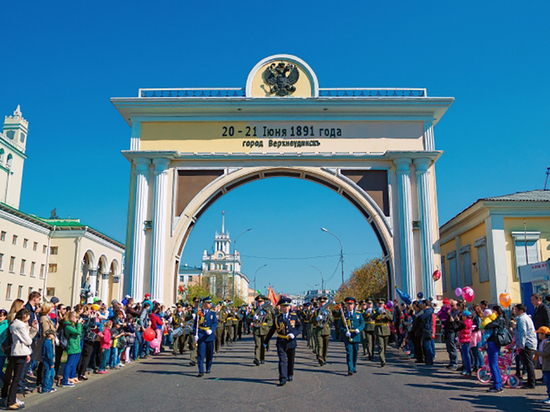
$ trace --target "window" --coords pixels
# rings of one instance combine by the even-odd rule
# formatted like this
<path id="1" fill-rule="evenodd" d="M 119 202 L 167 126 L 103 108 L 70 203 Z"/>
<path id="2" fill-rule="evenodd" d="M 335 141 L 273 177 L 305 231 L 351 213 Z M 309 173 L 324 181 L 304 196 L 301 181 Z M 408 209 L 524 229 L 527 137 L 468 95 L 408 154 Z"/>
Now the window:
<path id="1" fill-rule="evenodd" d="M 39 288 L 38 291 L 41 296 L 42 296 L 42 288 Z"/>
<path id="2" fill-rule="evenodd" d="M 20 299 L 22 299 L 23 287 L 22 285 L 19 285 L 18 290 L 17 298 Z"/>
<path id="3" fill-rule="evenodd" d="M 5 231 L 1 231 L 0 236 L 0 241 L 5 241 L 6 232 Z"/>
<path id="4" fill-rule="evenodd" d="M 182 275 L 180 275 L 180 280 L 178 281 L 183 282 L 184 282 L 184 276 Z"/>
<path id="5" fill-rule="evenodd" d="M 463 283 L 461 283 L 461 286 L 472 285 L 471 258 L 470 250 L 471 248 L 470 244 L 469 244 L 462 247 L 459 251 L 460 256 L 461 276 Z"/>
<path id="6" fill-rule="evenodd" d="M 46 295 L 47 297 L 51 297 L 55 296 L 55 288 L 53 287 L 50 287 L 46 288 Z"/>
<path id="7" fill-rule="evenodd" d="M 13 235 L 12 242 L 13 245 L 16 245 L 17 243 L 17 237 L 18 239 L 17 235 Z"/>
<path id="8" fill-rule="evenodd" d="M 514 240 L 516 264 L 515 280 L 518 280 L 518 267 L 528 264 L 532 264 L 540 261 L 540 256 L 538 246 L 538 242 L 540 238 L 540 232 L 512 232 L 512 236 Z"/>
<path id="9" fill-rule="evenodd" d="M 6 164 L 7 168 L 11 168 L 13 162 L 13 158 L 12 154 L 8 154 L 7 159 L 7 160 Z"/>
<path id="10" fill-rule="evenodd" d="M 35 270 L 36 262 L 31 262 L 30 272 L 30 276 L 33 277 L 35 277 Z"/>
<path id="11" fill-rule="evenodd" d="M 49 264 L 48 273 L 56 273 L 57 271 L 57 264 Z"/>
<path id="12" fill-rule="evenodd" d="M 47 251 L 47 247 L 48 246 L 44 245 L 43 246 L 42 252 L 45 254 Z"/>
<path id="13" fill-rule="evenodd" d="M 38 242 L 34 242 L 33 245 L 33 251 L 37 251 Z"/>
<path id="14" fill-rule="evenodd" d="M 13 140 L 15 135 L 15 131 L 11 130 L 10 130 L 6 132 L 6 136 L 11 140 Z"/>
<path id="15" fill-rule="evenodd" d="M 56 246 L 52 246 L 50 249 L 50 254 L 53 255 L 58 255 L 58 247 Z"/>
<path id="16" fill-rule="evenodd" d="M 3 254 L 0 254 L 0 270 L 4 269 L 3 268 Z"/>
<path id="17" fill-rule="evenodd" d="M 23 143 L 25 142 L 26 134 L 23 132 L 21 132 L 20 135 L 20 142 Z"/>
<path id="18" fill-rule="evenodd" d="M 7 284 L 6 293 L 6 299 L 12 300 L 11 299 L 11 294 L 12 284 Z"/>
<path id="19" fill-rule="evenodd" d="M 9 271 L 13 273 L 14 271 L 15 261 L 15 257 L 11 256 L 13 257 L 10 257 L 10 260 Z"/>
<path id="20" fill-rule="evenodd" d="M 193 276 L 190 275 L 188 278 L 188 282 L 191 282 L 193 280 Z"/>
<path id="21" fill-rule="evenodd" d="M 23 246 L 24 248 L 28 248 L 28 239 L 24 239 Z"/>
<path id="22" fill-rule="evenodd" d="M 45 266 L 44 264 L 41 264 L 40 270 L 40 274 L 39 275 L 42 280 L 44 278 L 44 274 Z"/>
<path id="23" fill-rule="evenodd" d="M 457 288 L 458 286 L 457 268 L 456 261 L 456 252 L 454 251 L 449 253 L 448 253 L 446 257 L 449 263 L 449 269 L 451 284 L 451 289 L 453 290 Z"/>
<path id="24" fill-rule="evenodd" d="M 28 296 L 32 293 L 33 289 L 34 288 L 30 287 L 28 288 L 28 292 L 27 296 Z"/>
<path id="25" fill-rule="evenodd" d="M 0 148 L 0 163 L 3 163 L 4 158 L 4 154 L 5 152 L 3 148 Z"/>
<path id="26" fill-rule="evenodd" d="M 21 260 L 20 273 L 21 275 L 25 275 L 25 270 L 26 260 L 24 259 Z"/>
<path id="27" fill-rule="evenodd" d="M 474 242 L 474 246 L 477 250 L 478 261 L 477 264 L 478 270 L 479 282 L 485 282 L 489 281 L 488 264 L 487 258 L 486 239 L 487 238 L 483 237 L 478 239 Z"/>

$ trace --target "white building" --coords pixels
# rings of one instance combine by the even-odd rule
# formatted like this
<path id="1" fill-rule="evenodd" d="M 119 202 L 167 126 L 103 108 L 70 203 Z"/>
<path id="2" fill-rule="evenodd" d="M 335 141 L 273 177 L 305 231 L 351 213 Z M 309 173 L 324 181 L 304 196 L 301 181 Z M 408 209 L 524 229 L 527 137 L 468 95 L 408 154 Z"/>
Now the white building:
<path id="1" fill-rule="evenodd" d="M 249 280 L 241 271 L 241 265 L 240 253 L 234 249 L 232 255 L 230 248 L 231 241 L 229 232 L 225 232 L 224 215 L 222 211 L 222 225 L 220 233 L 216 232 L 214 240 L 214 251 L 210 255 L 205 249 L 202 258 L 202 273 L 212 294 L 220 298 L 227 298 L 231 299 L 235 296 L 239 296 L 244 302 L 248 302 L 248 294 Z"/>

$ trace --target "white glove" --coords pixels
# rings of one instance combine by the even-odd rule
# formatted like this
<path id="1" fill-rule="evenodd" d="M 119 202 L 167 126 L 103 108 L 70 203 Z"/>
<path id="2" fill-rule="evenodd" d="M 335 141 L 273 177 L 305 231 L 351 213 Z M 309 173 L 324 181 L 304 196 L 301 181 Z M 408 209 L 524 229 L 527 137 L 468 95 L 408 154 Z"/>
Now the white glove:
<path id="1" fill-rule="evenodd" d="M 213 330 L 210 329 L 206 330 L 206 334 L 209 335 L 213 334 L 212 333 L 212 331 Z"/>
<path id="2" fill-rule="evenodd" d="M 288 335 L 291 340 L 295 338 L 295 335 L 293 333 L 289 333 L 289 335 Z"/>
<path id="3" fill-rule="evenodd" d="M 347 331 L 349 332 L 346 332 L 346 337 L 349 337 L 347 338 L 351 337 L 351 332 Z"/>
<path id="4" fill-rule="evenodd" d="M 258 320 L 258 316 L 256 314 L 253 318 L 254 320 Z"/>
<path id="5" fill-rule="evenodd" d="M 316 320 L 317 318 L 317 321 L 321 321 L 322 317 L 321 319 L 321 316 L 317 316 Z"/>
<path id="6" fill-rule="evenodd" d="M 192 315 L 192 319 L 194 320 L 196 318 L 196 314 L 194 312 Z"/>
<path id="7" fill-rule="evenodd" d="M 196 343 L 197 342 L 198 342 L 199 339 L 198 336 L 195 336 L 194 338 Z"/>
<path id="8" fill-rule="evenodd" d="M 359 329 L 355 329 L 355 333 L 358 334 L 360 333 Z"/>

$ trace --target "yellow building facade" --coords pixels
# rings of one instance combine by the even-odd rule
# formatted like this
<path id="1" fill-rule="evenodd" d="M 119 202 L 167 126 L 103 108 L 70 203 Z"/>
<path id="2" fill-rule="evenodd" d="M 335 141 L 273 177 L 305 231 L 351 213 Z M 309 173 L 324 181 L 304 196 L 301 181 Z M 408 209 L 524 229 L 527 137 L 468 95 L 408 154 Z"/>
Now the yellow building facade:
<path id="1" fill-rule="evenodd" d="M 513 303 L 529 303 L 530 291 L 521 291 L 518 267 L 550 259 L 550 191 L 541 191 L 516 192 L 515 194 L 481 199 L 440 227 L 440 244 L 443 293 L 445 297 L 456 297 L 455 288 L 469 286 L 475 290 L 475 302 L 483 300 L 498 304 L 500 293 L 510 293 Z"/>

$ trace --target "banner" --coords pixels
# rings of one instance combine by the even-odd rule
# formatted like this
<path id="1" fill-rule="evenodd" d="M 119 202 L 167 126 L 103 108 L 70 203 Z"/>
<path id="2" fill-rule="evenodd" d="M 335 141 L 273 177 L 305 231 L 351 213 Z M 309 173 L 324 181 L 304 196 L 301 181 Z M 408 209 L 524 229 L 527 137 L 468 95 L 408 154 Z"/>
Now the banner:
<path id="1" fill-rule="evenodd" d="M 278 299 L 276 295 L 271 286 L 269 286 L 268 297 L 268 298 L 271 302 L 274 307 L 277 305 Z"/>

